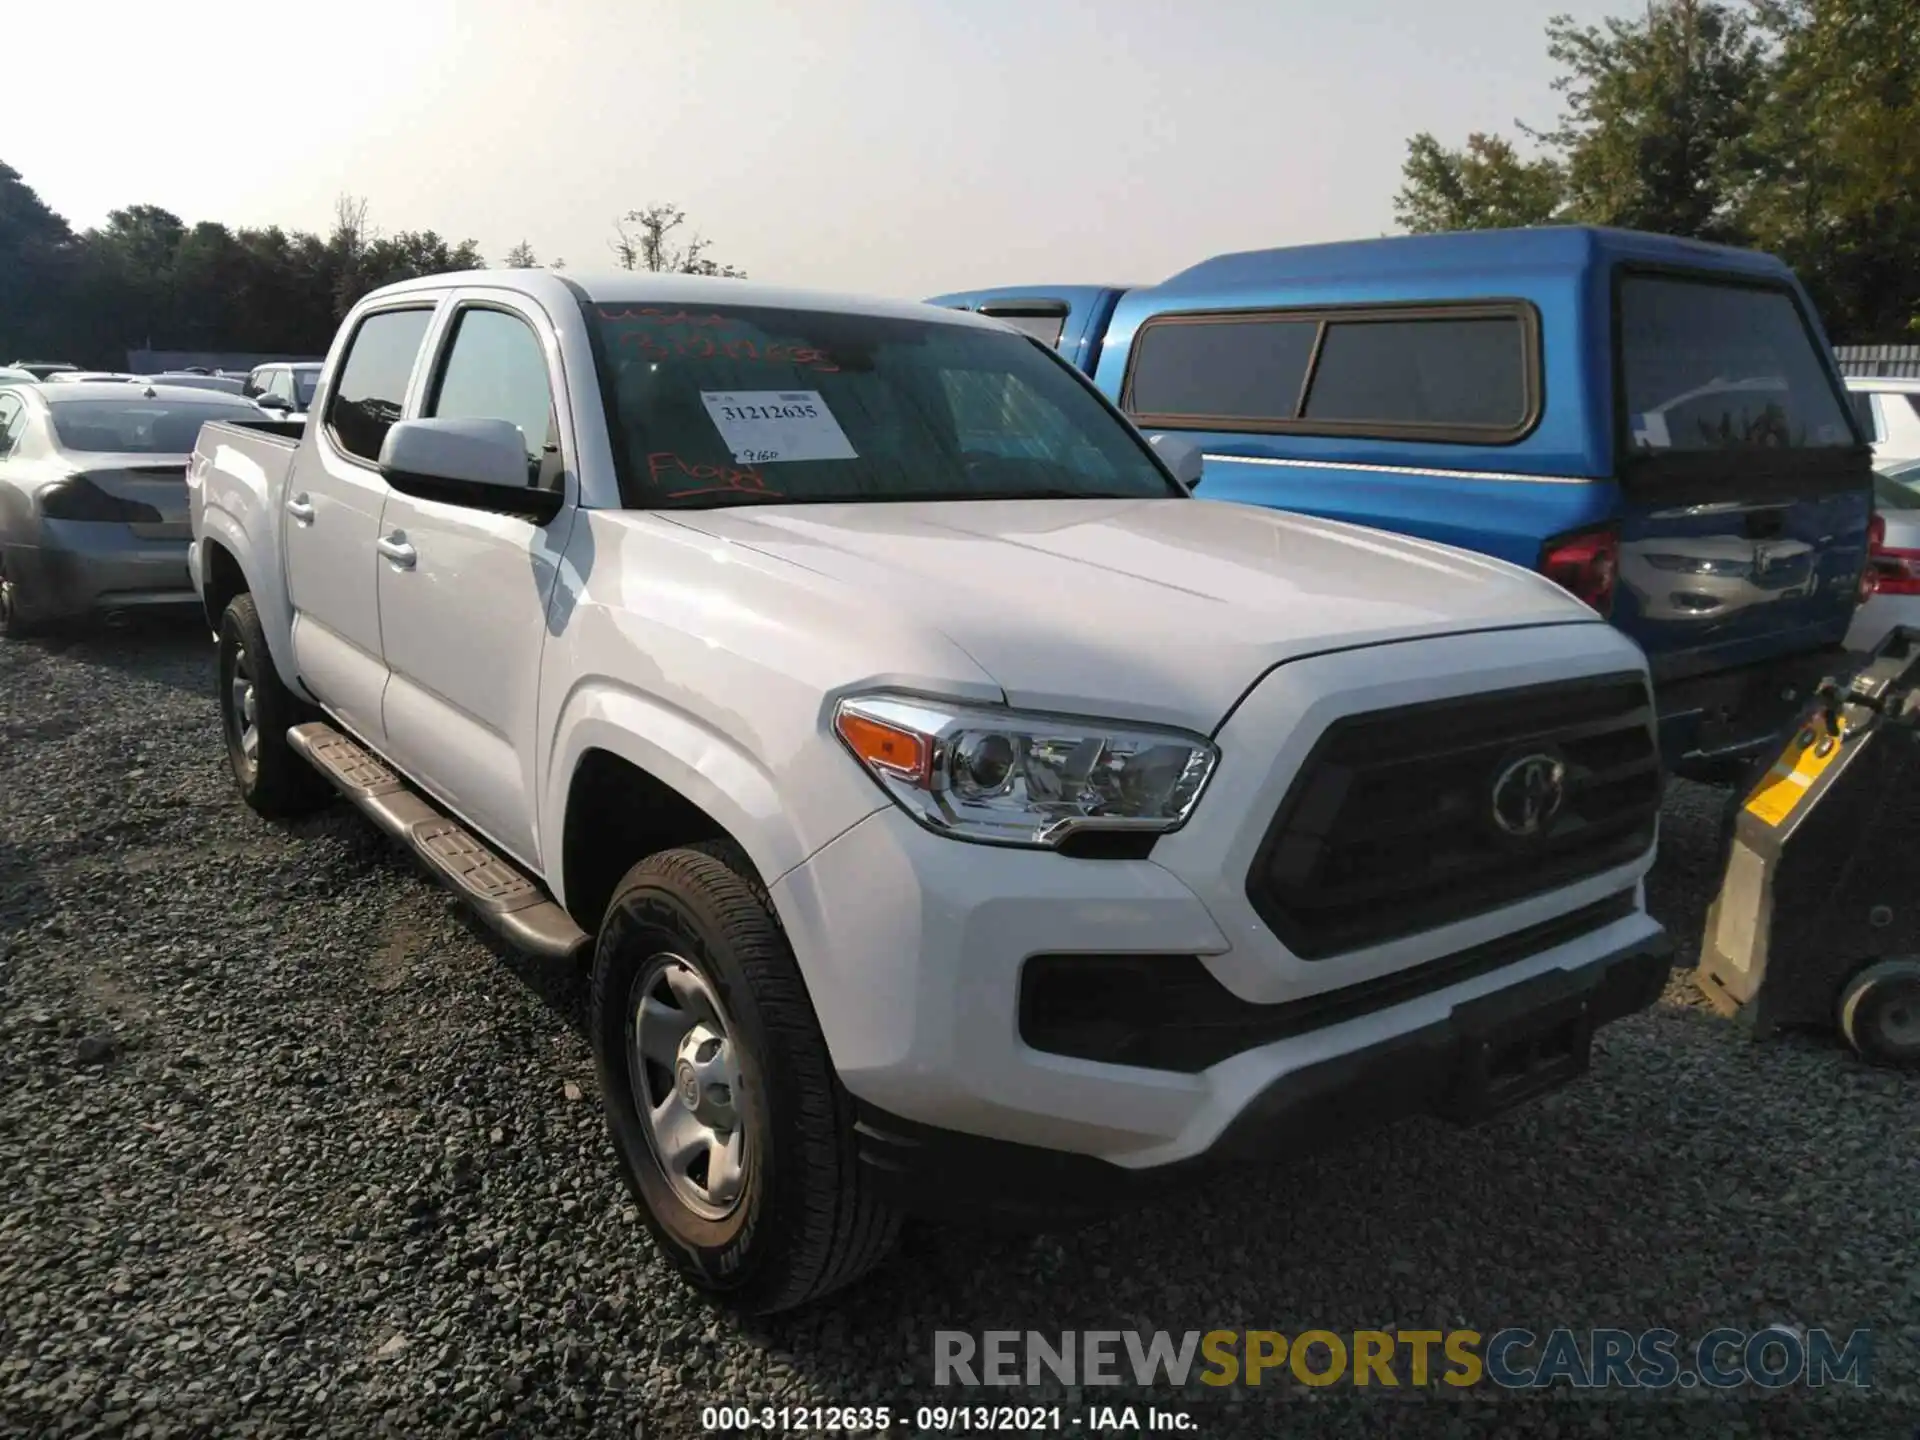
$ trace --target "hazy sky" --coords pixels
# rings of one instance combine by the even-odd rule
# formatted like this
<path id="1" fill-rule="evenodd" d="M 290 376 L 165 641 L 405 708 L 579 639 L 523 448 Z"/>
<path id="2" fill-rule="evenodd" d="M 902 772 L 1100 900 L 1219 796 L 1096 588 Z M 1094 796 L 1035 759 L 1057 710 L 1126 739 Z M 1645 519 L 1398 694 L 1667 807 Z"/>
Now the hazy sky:
<path id="1" fill-rule="evenodd" d="M 1557 10 L 1589 21 L 1633 6 L 1596 0 L 698 0 L 172 0 L 19 0 L 5 7 L 6 113 L 0 155 L 77 227 L 131 202 L 157 203 L 187 219 L 326 230 L 341 191 L 366 197 L 376 226 L 474 238 L 494 262 L 520 238 L 577 270 L 608 268 L 612 217 L 655 201 L 679 203 L 721 258 L 764 280 L 916 297 L 981 283 L 1153 280 L 1217 251 L 1386 232 L 1407 136 L 1428 128 L 1446 140 L 1556 114 L 1543 24 Z"/>

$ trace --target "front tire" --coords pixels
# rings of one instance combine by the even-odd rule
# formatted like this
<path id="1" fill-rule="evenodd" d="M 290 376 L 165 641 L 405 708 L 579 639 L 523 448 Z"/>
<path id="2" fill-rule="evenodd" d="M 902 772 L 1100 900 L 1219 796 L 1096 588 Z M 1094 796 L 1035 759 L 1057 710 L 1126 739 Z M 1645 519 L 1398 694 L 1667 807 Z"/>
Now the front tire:
<path id="1" fill-rule="evenodd" d="M 883 1259 L 898 1229 L 897 1215 L 877 1198 L 855 1152 L 851 1101 L 835 1075 L 816 1016 L 768 896 L 742 858 L 721 845 L 668 850 L 635 864 L 616 889 L 599 932 L 592 984 L 592 1032 L 609 1129 L 626 1177 L 660 1249 L 691 1283 L 745 1312 L 765 1314 L 798 1306 L 852 1283 Z"/>
<path id="2" fill-rule="evenodd" d="M 310 812 L 325 804 L 332 794 L 328 782 L 294 751 L 286 739 L 288 730 L 314 716 L 285 686 L 276 672 L 251 594 L 242 593 L 231 601 L 222 616 L 218 649 L 219 694 L 222 722 L 230 768 L 241 796 L 253 811 L 268 819 L 289 818 Z"/>

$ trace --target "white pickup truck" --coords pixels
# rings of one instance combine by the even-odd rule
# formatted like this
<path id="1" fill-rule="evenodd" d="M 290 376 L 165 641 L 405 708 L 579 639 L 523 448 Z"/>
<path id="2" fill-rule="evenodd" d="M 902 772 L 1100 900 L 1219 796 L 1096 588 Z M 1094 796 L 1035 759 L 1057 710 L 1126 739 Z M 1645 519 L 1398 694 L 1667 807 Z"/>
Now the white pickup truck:
<path id="1" fill-rule="evenodd" d="M 194 577 L 215 634 L 231 770 L 248 804 L 273 817 L 344 793 L 520 947 L 592 963 L 592 1033 L 613 1144 L 660 1245 L 694 1281 L 756 1311 L 791 1306 L 850 1281 L 882 1256 L 902 1211 L 1073 1214 L 1220 1160 L 1279 1157 L 1407 1113 L 1475 1120 L 1581 1073 L 1595 1027 L 1651 1004 L 1669 972 L 1667 940 L 1642 903 L 1662 788 L 1643 656 L 1615 630 L 1539 575 L 1429 543 L 1192 496 L 1197 454 L 1173 439 L 1157 450 L 1064 361 L 1007 325 L 957 312 L 643 273 L 597 281 L 523 270 L 441 276 L 383 289 L 358 304 L 335 339 L 305 428 L 268 420 L 206 425 L 189 469 Z"/>

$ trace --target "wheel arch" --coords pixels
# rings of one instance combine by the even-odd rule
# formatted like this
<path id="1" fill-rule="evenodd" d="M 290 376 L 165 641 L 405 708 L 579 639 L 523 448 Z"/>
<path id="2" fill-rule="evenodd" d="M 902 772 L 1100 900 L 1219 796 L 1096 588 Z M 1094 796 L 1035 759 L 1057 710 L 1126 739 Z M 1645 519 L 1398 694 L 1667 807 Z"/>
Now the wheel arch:
<path id="1" fill-rule="evenodd" d="M 210 627 L 217 635 L 225 607 L 240 593 L 252 594 L 271 657 L 282 680 L 299 696 L 311 698 L 300 683 L 292 648 L 290 600 L 283 585 L 265 584 L 257 570 L 258 560 L 244 528 L 230 512 L 210 505 L 202 514 L 198 541 L 202 604 Z"/>
<path id="2" fill-rule="evenodd" d="M 590 935 L 596 932 L 620 878 L 640 859 L 661 850 L 716 840 L 736 841 L 712 814 L 630 759 L 611 750 L 595 747 L 580 754 L 567 788 L 559 883 L 555 888 L 577 923 Z"/>
<path id="3" fill-rule="evenodd" d="M 780 802 L 773 778 L 733 742 L 690 717 L 635 693 L 603 684 L 580 688 L 569 699 L 547 786 L 547 819 L 541 833 L 559 837 L 555 864 L 544 865 L 551 890 L 585 930 L 594 932 L 619 876 L 646 854 L 679 845 L 724 839 L 743 854 L 765 887 L 805 858 L 806 847 Z"/>
<path id="4" fill-rule="evenodd" d="M 251 592 L 251 587 L 239 562 L 228 548 L 217 540 L 210 539 L 203 542 L 201 563 L 203 576 L 201 598 L 209 628 L 217 635 L 226 608 L 237 595 Z"/>

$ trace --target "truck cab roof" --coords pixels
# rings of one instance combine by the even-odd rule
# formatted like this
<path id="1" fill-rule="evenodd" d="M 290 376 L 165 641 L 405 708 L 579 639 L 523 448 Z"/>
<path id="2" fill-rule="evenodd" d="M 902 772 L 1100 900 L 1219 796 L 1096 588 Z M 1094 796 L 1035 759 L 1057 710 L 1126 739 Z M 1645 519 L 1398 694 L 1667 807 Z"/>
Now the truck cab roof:
<path id="1" fill-rule="evenodd" d="M 903 301 L 757 283 L 739 279 L 635 271 L 564 273 L 526 269 L 506 269 L 448 273 L 400 282 L 374 291 L 361 302 L 363 307 L 393 297 L 463 288 L 487 288 L 523 294 L 554 307 L 585 302 L 596 305 L 716 304 L 948 321 L 964 324 L 982 323 L 962 313 L 916 301 Z"/>

